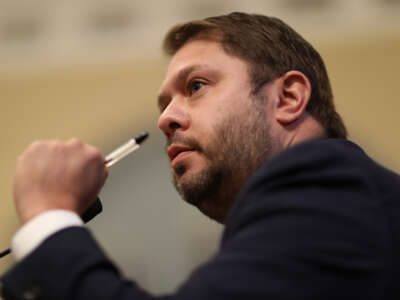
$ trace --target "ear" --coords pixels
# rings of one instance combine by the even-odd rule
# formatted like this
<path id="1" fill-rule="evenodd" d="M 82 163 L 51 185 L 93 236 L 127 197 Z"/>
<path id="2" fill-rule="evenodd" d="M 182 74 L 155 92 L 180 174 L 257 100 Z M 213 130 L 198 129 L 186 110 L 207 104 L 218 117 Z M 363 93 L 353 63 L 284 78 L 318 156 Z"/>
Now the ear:
<path id="1" fill-rule="evenodd" d="M 298 71 L 293 70 L 286 73 L 280 77 L 279 84 L 279 94 L 278 101 L 276 105 L 275 117 L 278 122 L 283 125 L 288 125 L 294 122 L 300 118 L 304 112 L 309 101 L 311 94 L 311 85 L 307 77 L 302 73 Z"/>

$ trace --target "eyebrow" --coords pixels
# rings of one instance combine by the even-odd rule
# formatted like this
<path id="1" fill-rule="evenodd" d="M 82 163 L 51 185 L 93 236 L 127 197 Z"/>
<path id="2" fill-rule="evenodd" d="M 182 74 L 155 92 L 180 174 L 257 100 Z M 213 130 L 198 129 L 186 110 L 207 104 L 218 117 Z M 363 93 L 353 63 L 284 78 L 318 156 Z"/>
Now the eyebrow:
<path id="1" fill-rule="evenodd" d="M 204 64 L 195 64 L 197 65 L 192 65 L 187 67 L 180 70 L 173 80 L 173 86 L 178 86 L 183 82 L 184 82 L 189 75 L 193 72 L 197 70 L 199 70 L 209 68 L 209 66 Z M 171 97 L 167 94 L 165 94 L 161 93 L 158 97 L 158 107 L 161 109 L 165 104 L 166 103 L 170 101 Z"/>

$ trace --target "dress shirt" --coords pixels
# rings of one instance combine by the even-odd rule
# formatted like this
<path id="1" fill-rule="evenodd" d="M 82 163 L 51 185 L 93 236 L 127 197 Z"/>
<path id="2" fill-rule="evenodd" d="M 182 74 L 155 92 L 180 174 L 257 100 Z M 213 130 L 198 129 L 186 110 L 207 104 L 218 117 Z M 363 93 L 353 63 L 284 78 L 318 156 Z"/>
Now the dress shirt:
<path id="1" fill-rule="evenodd" d="M 74 212 L 67 210 L 51 210 L 40 214 L 22 226 L 13 237 L 11 243 L 11 247 L 14 259 L 17 261 L 21 260 L 34 250 L 47 238 L 53 234 L 67 227 L 80 226 L 84 224 L 80 217 Z"/>

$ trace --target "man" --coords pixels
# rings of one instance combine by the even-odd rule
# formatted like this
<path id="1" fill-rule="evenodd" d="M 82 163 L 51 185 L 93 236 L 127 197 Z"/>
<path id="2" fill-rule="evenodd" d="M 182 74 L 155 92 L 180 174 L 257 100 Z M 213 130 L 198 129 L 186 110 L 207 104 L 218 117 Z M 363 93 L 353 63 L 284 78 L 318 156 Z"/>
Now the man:
<path id="1" fill-rule="evenodd" d="M 175 185 L 185 200 L 194 205 L 211 218 L 226 225 L 220 249 L 213 259 L 195 271 L 187 281 L 173 294 L 159 299 L 398 299 L 400 295 L 400 223 L 396 217 L 400 212 L 400 177 L 381 167 L 367 157 L 359 147 L 346 140 L 346 130 L 333 105 L 329 81 L 321 57 L 305 40 L 278 19 L 263 16 L 234 13 L 229 15 L 191 22 L 172 28 L 165 39 L 165 49 L 173 56 L 160 91 L 158 102 L 161 112 L 158 125 L 167 138 L 167 152 Z M 76 140 L 65 141 L 34 142 L 20 158 L 15 176 L 14 195 L 18 214 L 23 225 L 12 242 L 18 264 L 2 278 L 4 298 L 9 299 L 154 299 L 136 285 L 121 278 L 117 270 L 105 256 L 77 216 L 87 209 L 100 190 L 107 176 L 102 157 L 97 150 Z"/>

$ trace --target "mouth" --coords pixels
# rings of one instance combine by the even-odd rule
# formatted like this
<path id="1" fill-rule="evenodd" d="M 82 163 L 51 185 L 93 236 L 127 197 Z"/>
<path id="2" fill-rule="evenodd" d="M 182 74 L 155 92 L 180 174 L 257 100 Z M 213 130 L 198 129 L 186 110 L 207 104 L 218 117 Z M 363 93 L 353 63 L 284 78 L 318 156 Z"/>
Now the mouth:
<path id="1" fill-rule="evenodd" d="M 196 150 L 193 150 L 195 149 L 186 146 L 180 145 L 172 145 L 168 147 L 167 154 L 171 162 L 176 161 L 178 157 L 183 157 L 187 154 L 191 153 Z"/>

